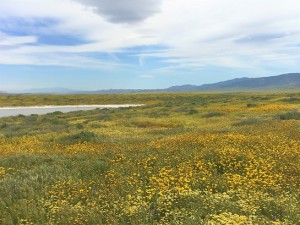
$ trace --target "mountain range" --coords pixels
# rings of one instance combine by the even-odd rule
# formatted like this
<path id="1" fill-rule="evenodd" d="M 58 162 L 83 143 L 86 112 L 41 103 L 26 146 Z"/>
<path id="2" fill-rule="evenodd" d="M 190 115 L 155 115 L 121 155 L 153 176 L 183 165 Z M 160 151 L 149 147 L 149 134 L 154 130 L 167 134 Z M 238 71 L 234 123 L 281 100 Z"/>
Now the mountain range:
<path id="1" fill-rule="evenodd" d="M 164 89 L 115 89 L 103 90 L 91 91 L 75 90 L 58 87 L 56 88 L 47 88 L 31 89 L 19 91 L 13 93 L 41 94 L 110 94 L 133 93 L 173 92 L 190 92 L 213 91 L 236 91 L 277 90 L 300 90 L 300 73 L 290 73 L 276 76 L 263 77 L 255 78 L 249 78 L 245 77 L 228 80 L 210 84 L 196 85 L 188 85 L 174 86 Z"/>

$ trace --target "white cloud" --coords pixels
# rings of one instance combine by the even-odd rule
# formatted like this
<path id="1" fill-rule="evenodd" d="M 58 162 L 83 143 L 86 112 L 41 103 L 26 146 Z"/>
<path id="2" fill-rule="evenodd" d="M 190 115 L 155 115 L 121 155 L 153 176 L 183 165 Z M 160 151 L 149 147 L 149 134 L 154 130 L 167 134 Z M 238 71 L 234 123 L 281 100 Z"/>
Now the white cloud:
<path id="1" fill-rule="evenodd" d="M 37 37 L 35 36 L 10 36 L 0 32 L 0 49 L 3 48 L 7 48 L 13 46 L 26 44 L 35 43 L 37 42 Z"/>
<path id="2" fill-rule="evenodd" d="M 143 74 L 138 77 L 148 79 L 150 78 L 154 78 L 154 75 L 150 74 Z"/>
<path id="3" fill-rule="evenodd" d="M 259 1 L 255 0 L 239 2 L 232 0 L 223 1 L 219 0 L 191 0 L 187 1 L 173 0 L 171 5 L 171 1 L 165 1 L 162 10 L 164 13 L 157 16 L 147 25 L 150 27 L 156 27 L 156 33 L 160 35 L 160 42 L 170 47 L 171 50 L 161 55 L 164 57 L 177 57 L 193 61 L 196 59 L 204 64 L 231 67 L 250 66 L 249 57 L 253 59 L 261 59 L 263 64 L 265 55 L 275 55 L 289 52 L 288 45 L 297 46 L 300 32 L 300 16 L 297 9 L 300 7 L 300 2 L 289 0 L 283 2 L 275 0 L 271 3 L 268 1 Z M 240 43 L 236 40 L 250 36 L 264 36 L 267 38 L 246 43 Z M 277 39 L 268 39 L 268 34 L 280 34 Z M 279 63 L 285 63 L 283 60 Z M 255 62 L 252 66 L 256 66 Z"/>
<path id="4" fill-rule="evenodd" d="M 134 54 L 140 57 L 140 66 L 147 64 L 148 60 L 144 61 L 144 57 L 154 57 L 159 58 L 171 68 L 200 68 L 206 66 L 217 66 L 233 68 L 244 68 L 248 69 L 267 66 L 295 66 L 300 64 L 300 16 L 299 12 L 300 2 L 293 0 L 274 0 L 270 1 L 252 0 L 237 1 L 233 0 L 137 0 L 111 1 L 107 2 L 103 0 L 12 0 L 8 1 L 0 0 L 0 30 L 17 19 L 27 22 L 47 19 L 53 22 L 45 26 L 32 26 L 31 35 L 14 36 L 3 33 L 0 37 L 0 43 L 14 47 L 1 49 L 0 56 L 0 63 L 24 63 L 41 64 L 45 63 L 84 66 L 89 65 L 86 61 L 99 62 L 99 60 L 81 56 L 80 53 L 91 52 L 106 52 L 111 53 L 121 51 L 128 47 L 152 45 L 166 46 L 165 50 L 141 51 Z M 74 46 L 42 45 L 33 45 L 38 39 L 40 35 L 48 35 L 50 34 L 62 34 L 73 35 L 85 40 L 87 44 L 78 44 Z M 63 54 L 64 58 L 56 60 L 59 54 Z M 113 62 L 100 62 L 115 65 L 120 65 Z M 14 27 L 17 31 L 23 27 Z M 42 56 L 45 60 L 37 60 Z"/>
<path id="5" fill-rule="evenodd" d="M 140 22 L 155 14 L 159 12 L 160 4 L 162 0 L 109 0 L 111 1 L 103 0 L 76 0 L 84 5 L 88 5 L 92 7 L 101 15 L 102 15 L 110 21 L 116 23 L 133 23 Z"/>

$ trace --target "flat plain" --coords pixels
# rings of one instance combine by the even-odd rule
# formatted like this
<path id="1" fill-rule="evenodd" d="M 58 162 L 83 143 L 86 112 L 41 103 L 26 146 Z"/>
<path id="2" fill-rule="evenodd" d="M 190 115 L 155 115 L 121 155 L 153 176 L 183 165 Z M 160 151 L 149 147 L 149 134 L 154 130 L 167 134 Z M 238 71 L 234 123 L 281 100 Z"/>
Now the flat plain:
<path id="1" fill-rule="evenodd" d="M 102 95 L 0 95 L 0 106 L 64 105 L 77 104 L 145 104 L 144 106 L 115 109 L 99 109 L 66 113 L 56 112 L 45 115 L 20 116 L 0 118 L 0 224 L 138 224 L 300 224 L 300 92 L 295 92 L 267 93 L 202 93 Z"/>

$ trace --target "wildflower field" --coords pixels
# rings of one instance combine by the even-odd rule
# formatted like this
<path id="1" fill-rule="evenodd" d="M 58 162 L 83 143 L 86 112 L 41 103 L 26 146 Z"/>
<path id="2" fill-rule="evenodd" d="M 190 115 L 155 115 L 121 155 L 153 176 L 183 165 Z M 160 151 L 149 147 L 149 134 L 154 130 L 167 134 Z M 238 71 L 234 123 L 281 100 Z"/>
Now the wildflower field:
<path id="1" fill-rule="evenodd" d="M 111 104 L 133 103 L 146 105 L 135 108 L 103 109 L 65 113 L 56 112 L 49 114 L 0 118 L 0 224 L 6 225 L 15 224 L 79 224 L 128 224 L 132 225 L 155 224 L 290 224 L 300 224 L 300 92 L 288 92 L 286 93 L 217 93 L 97 95 L 39 95 L 0 95 L 0 106 L 18 105 Z"/>

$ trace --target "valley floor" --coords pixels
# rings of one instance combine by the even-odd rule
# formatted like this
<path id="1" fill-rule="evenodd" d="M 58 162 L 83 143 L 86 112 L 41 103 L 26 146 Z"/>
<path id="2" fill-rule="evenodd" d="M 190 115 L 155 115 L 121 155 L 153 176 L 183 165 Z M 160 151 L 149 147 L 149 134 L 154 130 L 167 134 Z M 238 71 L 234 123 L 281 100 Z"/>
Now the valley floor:
<path id="1" fill-rule="evenodd" d="M 55 96 L 5 95 L 0 96 L 0 106 L 86 104 L 146 104 L 138 108 L 99 109 L 66 113 L 55 112 L 51 114 L 0 118 L 0 224 L 153 224 L 300 224 L 300 92 L 289 93 L 262 93 L 150 94 Z"/>

